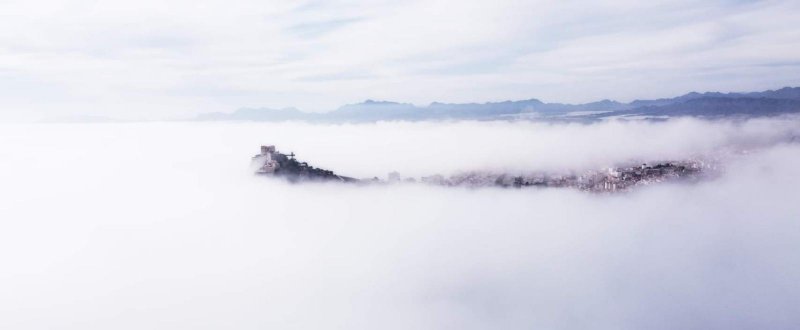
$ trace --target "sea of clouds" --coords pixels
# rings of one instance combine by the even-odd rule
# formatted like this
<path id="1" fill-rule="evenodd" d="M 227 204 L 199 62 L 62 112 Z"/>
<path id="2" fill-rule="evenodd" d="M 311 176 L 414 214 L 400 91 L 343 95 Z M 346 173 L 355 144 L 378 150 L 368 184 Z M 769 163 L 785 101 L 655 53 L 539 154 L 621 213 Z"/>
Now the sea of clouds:
<path id="1" fill-rule="evenodd" d="M 339 125 L 279 123 L 3 124 L 0 134 L 0 329 L 763 329 L 793 329 L 800 325 L 800 142 L 800 120 L 789 118 L 730 121 L 609 122 L 589 125 L 516 122 L 394 123 Z M 566 189 L 469 189 L 414 185 L 291 184 L 252 175 L 248 162 L 262 144 L 274 144 L 283 152 L 294 151 L 302 161 L 352 177 L 383 177 L 392 170 L 410 176 L 484 169 L 515 170 L 593 169 L 633 160 L 679 159 L 722 152 L 729 153 L 721 176 L 701 183 L 651 185 L 626 194 L 597 195 Z"/>

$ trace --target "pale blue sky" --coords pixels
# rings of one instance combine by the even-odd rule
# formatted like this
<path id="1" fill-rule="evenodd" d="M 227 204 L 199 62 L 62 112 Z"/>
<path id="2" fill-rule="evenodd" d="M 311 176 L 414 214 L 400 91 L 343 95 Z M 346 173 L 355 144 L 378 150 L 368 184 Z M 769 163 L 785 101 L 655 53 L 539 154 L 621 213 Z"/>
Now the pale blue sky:
<path id="1" fill-rule="evenodd" d="M 800 2 L 794 1 L 481 1 L 154 1 L 2 1 L 0 9 L 0 119 L 32 119 L 80 114 L 135 119 L 174 118 L 212 111 L 231 111 L 240 107 L 296 107 L 309 111 L 324 111 L 370 98 L 426 104 L 432 102 L 476 102 L 536 98 L 552 102 L 585 102 L 606 98 L 623 101 L 676 95 L 691 91 L 749 91 L 800 85 Z"/>

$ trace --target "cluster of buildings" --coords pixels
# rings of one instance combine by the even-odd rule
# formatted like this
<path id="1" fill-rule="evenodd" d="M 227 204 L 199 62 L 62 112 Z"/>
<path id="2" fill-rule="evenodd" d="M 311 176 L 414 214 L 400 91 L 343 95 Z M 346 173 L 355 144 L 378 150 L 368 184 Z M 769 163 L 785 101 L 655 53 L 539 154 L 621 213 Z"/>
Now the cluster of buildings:
<path id="1" fill-rule="evenodd" d="M 600 171 L 590 171 L 561 175 L 538 173 L 519 175 L 485 172 L 468 172 L 446 177 L 438 175 L 423 177 L 422 182 L 436 185 L 453 186 L 480 187 L 546 187 L 572 188 L 590 192 L 607 192 L 626 191 L 636 186 L 646 185 L 666 181 L 689 180 L 696 180 L 707 171 L 716 168 L 715 163 L 698 160 L 660 162 L 652 165 L 645 164 L 610 168 Z"/>

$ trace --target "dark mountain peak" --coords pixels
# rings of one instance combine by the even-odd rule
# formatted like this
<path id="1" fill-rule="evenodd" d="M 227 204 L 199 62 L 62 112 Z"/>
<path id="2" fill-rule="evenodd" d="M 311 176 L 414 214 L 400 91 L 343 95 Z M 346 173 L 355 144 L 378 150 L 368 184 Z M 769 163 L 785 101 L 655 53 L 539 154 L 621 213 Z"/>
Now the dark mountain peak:
<path id="1" fill-rule="evenodd" d="M 800 100 L 800 87 L 784 87 L 777 90 L 769 90 L 764 92 L 758 93 L 748 93 L 747 96 L 755 96 L 751 94 L 756 94 L 761 97 L 771 98 L 784 99 Z"/>
<path id="2" fill-rule="evenodd" d="M 659 106 L 671 104 L 684 102 L 690 100 L 699 98 L 707 96 L 723 96 L 727 94 L 717 93 L 719 92 L 711 93 L 712 92 L 701 93 L 703 94 L 693 91 L 686 94 L 676 97 L 672 98 L 662 98 L 651 100 L 635 100 L 628 105 L 636 107 L 645 106 Z"/>
<path id="3" fill-rule="evenodd" d="M 533 104 L 540 105 L 545 103 L 535 98 L 531 98 L 531 99 L 515 101 L 508 101 L 506 102 L 522 104 L 526 104 L 530 105 Z"/>
<path id="4" fill-rule="evenodd" d="M 660 99 L 657 101 L 665 101 L 669 102 L 670 100 L 681 101 L 685 101 L 704 97 L 713 96 L 720 96 L 724 95 L 724 94 L 716 92 L 709 92 L 701 93 L 693 91 L 688 93 L 672 99 Z"/>
<path id="5" fill-rule="evenodd" d="M 617 105 L 621 105 L 622 103 L 612 100 L 607 99 L 603 99 L 603 100 L 582 104 L 585 105 L 599 105 L 608 106 Z"/>

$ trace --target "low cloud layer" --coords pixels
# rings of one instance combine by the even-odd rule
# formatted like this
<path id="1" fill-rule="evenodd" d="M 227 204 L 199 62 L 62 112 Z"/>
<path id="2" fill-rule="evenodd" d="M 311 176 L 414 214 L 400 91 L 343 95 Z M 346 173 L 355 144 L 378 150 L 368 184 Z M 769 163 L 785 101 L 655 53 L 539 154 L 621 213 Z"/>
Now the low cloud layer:
<path id="1" fill-rule="evenodd" d="M 552 125 L 529 123 L 385 123 L 362 125 L 259 124 L 95 124 L 3 125 L 0 134 L 0 264 L 0 327 L 18 329 L 198 329 L 329 328 L 352 329 L 510 329 L 555 328 L 559 329 L 794 328 L 800 321 L 800 255 L 795 246 L 800 237 L 800 210 L 794 196 L 800 181 L 800 146 L 786 142 L 799 131 L 797 120 L 760 120 L 741 122 L 682 120 L 663 123 L 606 123 L 590 125 Z M 330 184 L 292 185 L 249 174 L 248 161 L 262 143 L 272 143 L 310 163 L 355 176 L 382 175 L 394 169 L 409 175 L 493 167 L 531 168 L 592 167 L 624 160 L 678 157 L 747 147 L 751 152 L 729 159 L 722 177 L 695 185 L 666 184 L 610 197 L 557 189 L 451 189 L 418 185 L 365 187 Z"/>

